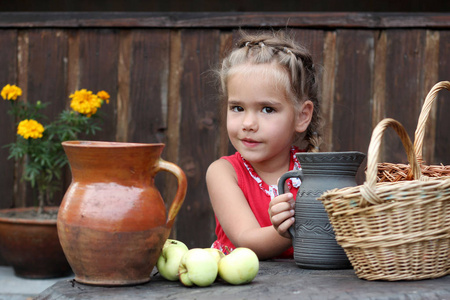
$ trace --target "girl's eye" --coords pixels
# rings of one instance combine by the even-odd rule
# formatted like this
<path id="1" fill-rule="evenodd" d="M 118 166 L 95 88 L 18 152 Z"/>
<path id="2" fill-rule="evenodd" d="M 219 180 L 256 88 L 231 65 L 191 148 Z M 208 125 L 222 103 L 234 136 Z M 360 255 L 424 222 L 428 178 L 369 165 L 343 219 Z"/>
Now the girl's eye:
<path id="1" fill-rule="evenodd" d="M 264 107 L 262 110 L 263 113 L 271 113 L 275 112 L 275 109 L 271 107 Z"/>
<path id="2" fill-rule="evenodd" d="M 238 112 L 242 112 L 244 109 L 240 106 L 231 106 L 230 109 L 231 111 Z"/>

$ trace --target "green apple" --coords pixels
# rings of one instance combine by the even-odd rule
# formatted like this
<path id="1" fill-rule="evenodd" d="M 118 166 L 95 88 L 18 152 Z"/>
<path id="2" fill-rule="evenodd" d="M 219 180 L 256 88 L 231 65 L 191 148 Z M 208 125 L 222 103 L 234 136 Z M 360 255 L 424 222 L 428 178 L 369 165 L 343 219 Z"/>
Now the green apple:
<path id="1" fill-rule="evenodd" d="M 222 258 L 226 255 L 223 252 L 218 249 L 212 248 L 203 248 L 207 251 L 216 259 L 217 263 L 218 264 L 221 258 Z"/>
<path id="2" fill-rule="evenodd" d="M 187 249 L 189 248 L 182 242 L 178 240 L 171 239 L 167 239 L 165 242 L 164 246 L 163 244 L 163 250 L 166 246 L 167 247 L 171 245 L 176 245 L 183 246 Z"/>
<path id="3" fill-rule="evenodd" d="M 243 247 L 239 247 L 234 250 L 229 254 L 222 258 L 219 262 L 219 276 L 228 283 L 235 285 L 245 284 L 251 282 L 256 276 L 259 270 L 259 260 L 257 256 L 251 249 Z"/>
<path id="4" fill-rule="evenodd" d="M 165 243 L 156 265 L 158 270 L 162 277 L 166 279 L 171 281 L 175 281 L 179 279 L 178 272 L 180 262 L 183 255 L 188 251 L 188 247 L 183 243 L 176 240 L 168 239 Z"/>
<path id="5" fill-rule="evenodd" d="M 179 278 L 182 284 L 186 286 L 192 286 L 194 285 L 203 287 L 211 285 L 215 280 L 217 276 L 218 272 L 218 264 L 216 260 L 207 250 L 200 248 L 193 248 L 186 252 L 183 256 L 180 263 L 179 268 Z"/>

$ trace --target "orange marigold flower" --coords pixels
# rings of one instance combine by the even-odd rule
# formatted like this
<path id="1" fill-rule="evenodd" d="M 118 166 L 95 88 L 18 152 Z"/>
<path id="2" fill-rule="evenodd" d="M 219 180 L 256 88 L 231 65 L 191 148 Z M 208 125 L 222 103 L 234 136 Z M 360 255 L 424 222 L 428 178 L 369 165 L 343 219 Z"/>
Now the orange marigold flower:
<path id="1" fill-rule="evenodd" d="M 107 104 L 109 104 L 110 95 L 105 91 L 103 89 L 101 92 L 100 90 L 97 94 L 98 97 L 103 100 L 106 101 Z"/>
<path id="2" fill-rule="evenodd" d="M 74 110 L 89 117 L 96 113 L 98 108 L 100 108 L 102 100 L 96 95 L 85 89 L 77 91 L 70 95 L 71 101 L 70 107 Z"/>
<path id="3" fill-rule="evenodd" d="M 22 94 L 22 89 L 15 85 L 6 84 L 8 85 L 4 86 L 1 92 L 1 95 L 4 100 L 16 100 L 18 96 L 21 96 Z"/>
<path id="4" fill-rule="evenodd" d="M 44 130 L 44 129 L 43 125 L 36 121 L 32 119 L 26 119 L 22 121 L 18 124 L 17 130 L 17 134 L 22 136 L 23 138 L 28 139 L 30 138 L 35 139 L 42 138 Z"/>

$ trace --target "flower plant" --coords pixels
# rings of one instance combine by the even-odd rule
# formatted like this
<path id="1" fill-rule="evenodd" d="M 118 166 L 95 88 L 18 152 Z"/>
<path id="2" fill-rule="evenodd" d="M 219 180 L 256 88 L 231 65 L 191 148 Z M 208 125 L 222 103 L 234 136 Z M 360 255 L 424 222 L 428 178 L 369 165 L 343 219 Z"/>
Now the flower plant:
<path id="1" fill-rule="evenodd" d="M 78 90 L 70 95 L 70 109 L 65 109 L 51 122 L 47 122 L 48 118 L 41 111 L 50 104 L 39 101 L 33 103 L 17 100 L 22 94 L 22 90 L 18 86 L 8 84 L 1 90 L 1 96 L 4 100 L 9 101 L 11 105 L 8 112 L 13 118 L 17 125 L 17 135 L 15 141 L 5 146 L 9 149 L 8 159 L 13 159 L 20 162 L 24 162 L 25 166 L 22 179 L 30 183 L 32 188 L 37 188 L 38 213 L 42 212 L 44 206 L 52 199 L 54 192 L 61 187 L 62 173 L 68 162 L 61 143 L 65 141 L 78 139 L 79 134 L 93 135 L 100 130 L 100 119 L 98 111 L 104 102 L 109 103 L 109 94 L 105 91 L 101 91 L 96 94 L 85 89 Z"/>

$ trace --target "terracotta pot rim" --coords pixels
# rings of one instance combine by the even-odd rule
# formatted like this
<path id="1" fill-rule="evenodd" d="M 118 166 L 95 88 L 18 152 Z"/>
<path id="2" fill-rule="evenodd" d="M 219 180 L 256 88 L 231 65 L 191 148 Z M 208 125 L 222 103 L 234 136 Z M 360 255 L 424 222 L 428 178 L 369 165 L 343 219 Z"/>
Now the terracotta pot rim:
<path id="1" fill-rule="evenodd" d="M 124 142 L 102 141 L 79 140 L 78 140 L 71 140 L 73 141 L 68 141 L 62 142 L 62 146 L 67 146 L 81 148 L 108 148 L 115 147 L 119 148 L 121 147 L 125 148 L 130 147 L 150 147 L 148 146 L 158 147 L 165 146 L 165 144 L 163 143 L 134 143 Z"/>
<path id="2" fill-rule="evenodd" d="M 31 225 L 49 225 L 53 226 L 57 223 L 56 219 L 52 220 L 44 219 L 46 220 L 27 219 L 23 218 L 9 217 L 0 216 L 0 223 L 30 224 Z M 12 211 L 24 211 L 35 210 L 38 208 L 34 207 L 22 207 L 20 208 L 19 208 L 0 209 L 0 213 L 6 213 Z M 47 206 L 43 209 L 47 211 L 52 211 L 60 209 L 59 208 L 59 206 Z"/>

